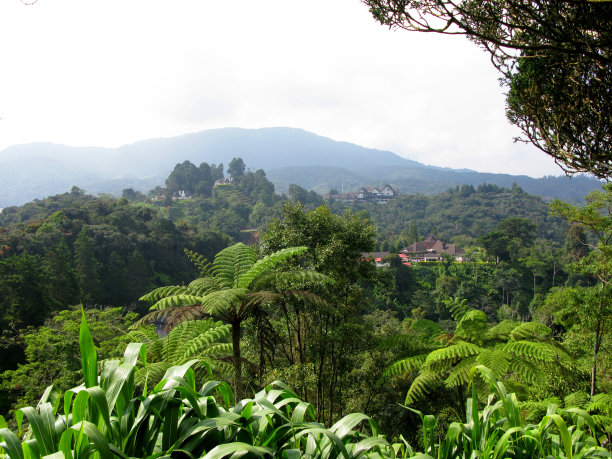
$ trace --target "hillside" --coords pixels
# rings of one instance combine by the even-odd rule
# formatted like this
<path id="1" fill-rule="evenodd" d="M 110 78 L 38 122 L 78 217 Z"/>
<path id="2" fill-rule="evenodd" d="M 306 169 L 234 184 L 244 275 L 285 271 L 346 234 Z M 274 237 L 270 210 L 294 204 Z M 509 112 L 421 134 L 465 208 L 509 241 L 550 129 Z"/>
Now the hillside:
<path id="1" fill-rule="evenodd" d="M 401 157 L 391 152 L 367 148 L 345 142 L 340 142 L 299 129 L 287 128 L 242 129 L 236 128 L 223 128 L 204 131 L 171 138 L 152 139 L 116 148 L 75 147 L 43 143 L 38 143 L 9 147 L 0 152 L 0 207 L 22 204 L 31 200 L 67 191 L 75 185 L 91 193 L 120 193 L 124 187 L 146 192 L 157 185 L 162 185 L 173 165 L 186 159 L 196 164 L 203 162 L 228 164 L 233 157 L 240 157 L 253 169 L 265 169 L 278 192 L 285 192 L 289 184 L 293 183 L 323 193 L 332 188 L 350 190 L 362 185 L 390 183 L 405 193 L 414 192 L 436 194 L 456 185 L 489 183 L 509 187 L 516 183 L 528 192 L 548 198 L 555 197 L 578 203 L 589 190 L 599 187 L 597 180 L 581 177 L 570 180 L 564 177 L 536 179 L 525 176 L 483 173 L 427 166 Z"/>

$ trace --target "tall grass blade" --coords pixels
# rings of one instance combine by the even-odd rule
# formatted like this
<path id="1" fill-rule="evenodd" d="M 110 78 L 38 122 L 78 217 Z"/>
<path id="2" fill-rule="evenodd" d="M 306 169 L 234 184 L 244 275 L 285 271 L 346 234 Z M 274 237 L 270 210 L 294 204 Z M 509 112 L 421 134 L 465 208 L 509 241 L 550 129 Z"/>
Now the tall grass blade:
<path id="1" fill-rule="evenodd" d="M 82 315 L 79 339 L 81 354 L 81 363 L 86 388 L 92 387 L 97 385 L 97 355 L 91 334 L 87 324 L 83 306 L 81 306 Z"/>

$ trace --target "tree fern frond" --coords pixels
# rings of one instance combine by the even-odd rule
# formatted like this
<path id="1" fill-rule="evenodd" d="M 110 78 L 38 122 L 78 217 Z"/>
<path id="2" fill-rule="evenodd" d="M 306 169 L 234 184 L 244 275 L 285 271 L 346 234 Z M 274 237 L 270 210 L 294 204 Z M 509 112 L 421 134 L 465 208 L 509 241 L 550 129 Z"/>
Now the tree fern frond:
<path id="1" fill-rule="evenodd" d="M 324 285 L 333 284 L 335 281 L 327 275 L 310 270 L 301 269 L 295 270 L 277 272 L 273 277 L 274 285 L 283 289 L 288 289 L 303 288 L 304 286 L 317 285 Z"/>
<path id="2" fill-rule="evenodd" d="M 458 297 L 453 297 L 453 298 L 442 301 L 451 314 L 452 318 L 458 323 L 462 318 L 471 308 L 467 304 L 467 300 L 465 299 L 460 300 Z"/>
<path id="3" fill-rule="evenodd" d="M 266 304 L 273 303 L 281 299 L 282 298 L 281 294 L 267 290 L 262 291 L 258 291 L 250 293 L 245 296 L 245 300 L 249 303 L 249 307 Z"/>
<path id="4" fill-rule="evenodd" d="M 209 314 L 221 317 L 229 321 L 233 317 L 241 315 L 240 307 L 248 291 L 246 289 L 238 288 L 227 289 L 213 292 L 202 298 L 202 306 Z"/>
<path id="5" fill-rule="evenodd" d="M 612 415 L 612 394 L 606 393 L 602 393 L 594 395 L 591 401 L 585 408 L 589 411 L 593 411 L 597 410 L 608 415 Z"/>
<path id="6" fill-rule="evenodd" d="M 240 274 L 237 280 L 236 287 L 244 288 L 248 288 L 255 278 L 275 267 L 282 263 L 289 258 L 300 255 L 307 251 L 308 247 L 301 246 L 299 247 L 293 247 L 282 249 L 256 261 L 246 272 Z"/>
<path id="7" fill-rule="evenodd" d="M 552 362 L 557 354 L 550 345 L 545 343 L 523 340 L 521 341 L 514 341 L 507 343 L 504 347 L 504 351 L 508 352 L 520 359 L 525 359 L 540 362 Z"/>
<path id="8" fill-rule="evenodd" d="M 238 286 L 238 280 L 257 262 L 257 257 L 254 249 L 242 243 L 238 243 L 224 249 L 216 255 L 211 270 L 215 278 L 218 282 L 221 288 L 234 288 Z"/>
<path id="9" fill-rule="evenodd" d="M 445 331 L 439 324 L 431 320 L 427 319 L 420 319 L 413 321 L 410 327 L 410 331 L 423 336 L 431 338 L 438 336 Z"/>
<path id="10" fill-rule="evenodd" d="M 482 341 L 488 327 L 486 314 L 482 311 L 474 309 L 470 309 L 463 314 L 462 317 L 458 323 L 455 333 L 455 336 L 473 341 Z"/>
<path id="11" fill-rule="evenodd" d="M 520 322 L 509 320 L 503 320 L 503 321 L 490 328 L 485 334 L 485 341 L 508 341 L 512 332 L 520 323 Z"/>
<path id="12" fill-rule="evenodd" d="M 544 324 L 537 322 L 527 322 L 519 324 L 512 332 L 510 336 L 511 340 L 516 341 L 531 339 L 543 339 L 548 337 L 552 334 L 552 330 Z"/>
<path id="13" fill-rule="evenodd" d="M 152 302 L 156 302 L 163 298 L 173 295 L 187 292 L 188 288 L 184 286 L 166 286 L 157 288 L 138 299 L 139 301 Z"/>
<path id="14" fill-rule="evenodd" d="M 499 349 L 483 349 L 477 359 L 477 364 L 489 368 L 497 379 L 501 379 L 508 371 L 510 364 L 509 354 Z"/>
<path id="15" fill-rule="evenodd" d="M 389 366 L 381 375 L 381 379 L 387 379 L 391 377 L 411 373 L 420 369 L 424 364 L 426 358 L 426 354 L 409 357 L 398 361 Z"/>
<path id="16" fill-rule="evenodd" d="M 209 276 L 212 265 L 204 256 L 194 251 L 185 248 L 184 251 L 187 256 L 191 262 L 195 265 L 198 270 L 200 277 L 205 277 Z"/>
<path id="17" fill-rule="evenodd" d="M 208 277 L 195 279 L 188 285 L 189 291 L 185 292 L 196 296 L 202 296 L 213 291 L 219 290 L 219 286 L 213 277 Z"/>
<path id="18" fill-rule="evenodd" d="M 340 314 L 339 310 L 331 303 L 324 298 L 315 293 L 303 290 L 298 290 L 293 289 L 284 293 L 289 302 L 293 301 L 305 304 L 309 306 L 312 306 L 331 315 L 336 315 Z"/>
<path id="19" fill-rule="evenodd" d="M 450 373 L 444 382 L 447 387 L 453 387 L 461 385 L 469 381 L 469 375 L 471 368 L 475 365 L 477 360 L 477 356 L 472 356 L 462 360 L 456 365 L 452 368 Z"/>
<path id="20" fill-rule="evenodd" d="M 468 342 L 461 341 L 446 347 L 432 351 L 426 358 L 425 364 L 433 369 L 444 369 L 449 368 L 458 361 L 467 357 L 479 354 L 482 349 L 478 346 Z"/>
<path id="21" fill-rule="evenodd" d="M 569 408 L 574 407 L 582 408 L 586 406 L 589 400 L 589 394 L 583 391 L 578 391 L 568 395 L 564 399 L 564 404 L 565 408 Z"/>
<path id="22" fill-rule="evenodd" d="M 437 372 L 430 370 L 425 370 L 417 376 L 411 385 L 406 395 L 405 404 L 409 405 L 420 399 L 425 397 L 429 393 L 436 389 L 441 383 L 441 378 Z"/>
<path id="23" fill-rule="evenodd" d="M 164 319 L 172 313 L 176 309 L 181 309 L 179 308 L 170 308 L 168 309 L 155 310 L 148 313 L 140 319 L 133 324 L 130 328 L 134 330 L 145 325 L 150 324 L 161 319 Z"/>
<path id="24" fill-rule="evenodd" d="M 150 309 L 153 310 L 158 310 L 186 306 L 190 306 L 197 305 L 201 303 L 202 297 L 192 295 L 183 293 L 179 293 L 161 299 L 154 304 Z"/>
<path id="25" fill-rule="evenodd" d="M 411 351 L 415 351 L 425 348 L 424 343 L 425 344 L 421 338 L 412 335 L 404 334 L 399 334 L 386 337 L 380 343 L 378 347 L 387 349 L 392 348 L 399 348 L 403 350 Z"/>
<path id="26" fill-rule="evenodd" d="M 540 370 L 530 362 L 520 358 L 510 359 L 510 366 L 509 371 L 516 380 L 530 385 L 534 385 L 539 383 L 542 378 Z"/>
<path id="27" fill-rule="evenodd" d="M 158 362 L 149 363 L 146 367 L 139 368 L 135 373 L 134 382 L 139 386 L 144 386 L 145 380 L 150 387 L 157 382 L 161 380 L 166 371 L 172 364 L 170 362 L 160 361 Z"/>
<path id="28" fill-rule="evenodd" d="M 197 355 L 207 357 L 213 357 L 217 358 L 219 357 L 228 356 L 232 354 L 232 343 L 221 343 L 219 344 L 213 344 L 198 353 Z"/>

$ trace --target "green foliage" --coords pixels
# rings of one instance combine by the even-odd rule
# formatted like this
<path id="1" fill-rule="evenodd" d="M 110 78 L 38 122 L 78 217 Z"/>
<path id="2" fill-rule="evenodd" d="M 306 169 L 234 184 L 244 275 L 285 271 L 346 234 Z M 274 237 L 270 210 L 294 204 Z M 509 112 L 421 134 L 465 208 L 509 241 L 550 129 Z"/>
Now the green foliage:
<path id="1" fill-rule="evenodd" d="M 59 312 L 45 322 L 44 326 L 22 330 L 20 339 L 23 341 L 25 361 L 16 368 L 0 374 L 0 387 L 5 398 L 0 409 L 0 414 L 7 413 L 10 409 L 35 403 L 46 387 L 52 384 L 59 390 L 66 390 L 79 383 L 82 378 L 79 349 L 79 327 L 81 312 L 79 307 Z M 91 309 L 85 311 L 91 333 L 99 359 L 104 360 L 121 356 L 121 350 L 129 340 L 127 333 L 136 316 L 133 312 L 124 317 L 121 308 L 102 310 Z"/>
<path id="2" fill-rule="evenodd" d="M 339 457 L 395 457 L 394 450 L 378 432 L 376 423 L 365 415 L 357 413 L 349 414 L 329 428 L 313 420 L 314 412 L 311 405 L 301 400 L 287 386 L 278 382 L 257 393 L 252 399 L 245 399 L 232 406 L 233 393 L 226 384 L 210 380 L 197 391 L 192 362 L 169 368 L 162 379 L 152 390 L 135 397 L 134 377 L 138 358 L 147 366 L 145 345 L 132 343 L 127 347 L 122 360 L 107 361 L 96 378 L 97 385 L 75 387 L 64 394 L 64 415 L 56 414 L 60 399 L 56 393 L 46 392 L 37 408 L 27 407 L 16 412 L 20 436 L 24 418 L 29 422 L 23 441 L 6 427 L 0 428 L 1 447 L 10 459 L 50 457 L 86 457 L 93 455 L 100 458 L 166 456 L 178 453 L 198 457 L 214 458 L 247 452 L 256 456 L 278 455 L 282 457 L 316 456 L 326 458 Z M 84 375 L 97 366 L 86 323 L 83 319 L 81 339 Z M 360 425 L 368 423 L 372 436 L 363 435 Z"/>
<path id="3" fill-rule="evenodd" d="M 447 388 L 462 387 L 467 383 L 470 368 L 475 365 L 486 365 L 496 378 L 501 378 L 516 383 L 533 384 L 542 379 L 548 366 L 571 360 L 567 352 L 551 338 L 552 331 L 543 324 L 531 322 L 525 323 L 506 321 L 492 327 L 488 325 L 486 315 L 481 311 L 466 306 L 466 302 L 455 299 L 446 302 L 447 307 L 453 311 L 454 316 L 458 321 L 456 331 L 452 337 L 446 338 L 442 335 L 438 349 L 400 359 L 385 371 L 385 377 L 418 373 L 406 395 L 406 404 L 412 404 L 425 396 L 443 383 Z"/>
<path id="4" fill-rule="evenodd" d="M 223 376 L 230 373 L 229 365 L 223 361 L 230 358 L 232 354 L 232 347 L 229 342 L 230 326 L 217 322 L 212 319 L 188 321 L 182 322 L 172 329 L 168 335 L 161 339 L 151 327 L 144 327 L 131 331 L 129 335 L 131 340 L 147 344 L 147 365 L 136 373 L 135 380 L 138 385 L 153 387 L 160 381 L 168 369 L 172 366 L 185 364 L 193 360 L 198 360 L 192 366 L 198 378 L 209 377 L 213 375 Z"/>
<path id="5" fill-rule="evenodd" d="M 240 345 L 241 323 L 245 320 L 264 304 L 274 301 L 276 295 L 269 285 L 263 285 L 255 281 L 267 277 L 290 258 L 299 256 L 306 251 L 307 247 L 296 247 L 279 250 L 259 260 L 254 249 L 242 243 L 238 243 L 223 250 L 216 255 L 211 267 L 209 276 L 192 282 L 186 287 L 172 287 L 154 290 L 140 299 L 144 301 L 157 300 L 150 308 L 155 311 L 147 316 L 144 320 L 171 316 L 166 325 L 173 326 L 188 318 L 193 318 L 191 312 L 210 314 L 220 318 L 231 325 L 234 369 L 236 390 L 240 392 L 242 383 L 242 361 Z M 184 314 L 187 309 L 189 316 Z"/>
<path id="6" fill-rule="evenodd" d="M 503 383 L 499 382 L 492 372 L 484 366 L 476 366 L 469 371 L 468 380 L 472 387 L 472 397 L 465 400 L 465 422 L 454 422 L 449 426 L 445 436 L 437 441 L 435 433 L 436 420 L 432 415 L 425 416 L 419 411 L 408 408 L 420 417 L 423 424 L 422 446 L 427 456 L 411 454 L 412 448 L 406 443 L 397 445 L 398 450 L 403 453 L 403 457 L 468 458 L 478 457 L 497 458 L 517 457 L 526 458 L 557 457 L 561 458 L 610 457 L 610 453 L 601 446 L 599 437 L 602 433 L 592 417 L 587 411 L 575 408 L 559 411 L 555 405 L 550 405 L 539 423 L 524 423 L 520 414 L 520 404 L 514 394 L 507 391 Z M 476 389 L 476 375 L 484 379 L 489 387 L 487 401 L 483 408 L 479 410 L 478 395 Z M 575 422 L 572 426 L 568 421 Z"/>

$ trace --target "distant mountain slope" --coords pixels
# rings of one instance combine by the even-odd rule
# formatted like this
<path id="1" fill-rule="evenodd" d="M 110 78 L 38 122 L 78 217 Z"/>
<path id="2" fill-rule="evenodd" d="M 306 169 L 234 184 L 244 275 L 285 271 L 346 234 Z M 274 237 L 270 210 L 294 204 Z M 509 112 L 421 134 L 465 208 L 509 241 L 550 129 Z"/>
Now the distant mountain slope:
<path id="1" fill-rule="evenodd" d="M 242 157 L 249 168 L 264 169 L 281 193 L 292 183 L 321 192 L 327 192 L 331 188 L 350 190 L 362 185 L 389 183 L 398 187 L 401 191 L 435 194 L 457 184 L 493 183 L 502 186 L 511 186 L 514 181 L 530 193 L 576 201 L 599 184 L 594 180 L 585 178 L 568 182 L 566 178 L 542 179 L 496 174 L 487 174 L 427 166 L 401 157 L 391 152 L 366 148 L 346 142 L 339 142 L 300 129 L 288 128 L 273 128 L 255 129 L 226 128 L 203 131 L 172 138 L 151 139 L 116 148 L 74 147 L 45 143 L 12 146 L 0 152 L 0 207 L 19 204 L 69 190 L 74 184 L 91 193 L 119 193 L 121 189 L 130 187 L 145 192 L 157 185 L 161 185 L 176 163 L 188 160 L 196 164 L 203 162 L 228 164 L 233 157 Z"/>

